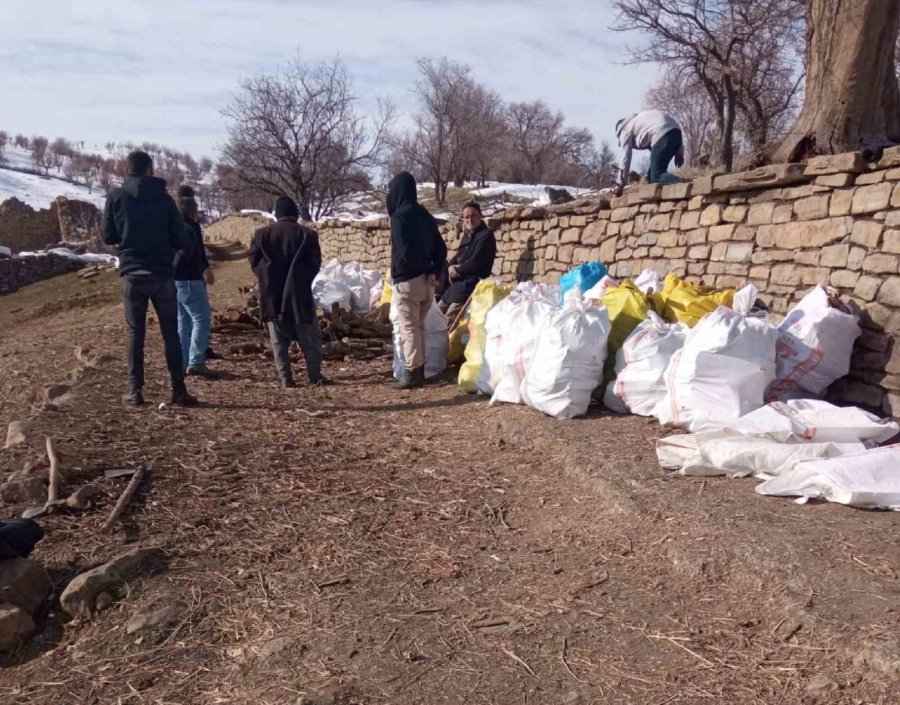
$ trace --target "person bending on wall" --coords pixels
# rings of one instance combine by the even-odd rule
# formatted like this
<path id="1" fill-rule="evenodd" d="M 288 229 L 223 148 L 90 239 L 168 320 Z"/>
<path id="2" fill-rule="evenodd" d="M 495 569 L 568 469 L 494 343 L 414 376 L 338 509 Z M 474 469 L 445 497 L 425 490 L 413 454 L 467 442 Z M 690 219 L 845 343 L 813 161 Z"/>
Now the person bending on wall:
<path id="1" fill-rule="evenodd" d="M 496 254 L 496 241 L 494 233 L 487 226 L 482 218 L 480 205 L 475 202 L 469 202 L 462 209 L 463 234 L 457 252 L 448 263 L 447 281 L 440 298 L 440 307 L 448 319 L 448 324 L 452 324 L 466 303 L 479 281 L 491 276 Z"/>
<path id="2" fill-rule="evenodd" d="M 185 385 L 182 352 L 178 334 L 176 286 L 174 276 L 174 257 L 177 250 L 191 248 L 191 241 L 182 223 L 182 217 L 174 200 L 166 191 L 166 181 L 154 176 L 152 159 L 146 152 L 136 151 L 127 155 L 126 162 L 129 174 L 120 187 L 112 190 L 107 197 L 103 225 L 104 243 L 117 246 L 128 337 L 129 389 L 122 399 L 126 403 L 140 405 L 144 403 L 144 350 L 148 304 L 152 302 L 157 314 L 165 348 L 165 356 L 171 383 L 173 404 L 186 406 L 196 404 L 198 400 L 189 394 Z"/>
<path id="3" fill-rule="evenodd" d="M 615 125 L 619 144 L 623 151 L 619 167 L 619 181 L 616 188 L 616 195 L 621 195 L 629 175 L 633 150 L 650 150 L 650 167 L 648 173 L 648 183 L 658 183 L 666 172 L 673 157 L 677 168 L 684 165 L 684 146 L 681 128 L 675 118 L 659 110 L 644 110 L 644 111 L 619 120 Z"/>

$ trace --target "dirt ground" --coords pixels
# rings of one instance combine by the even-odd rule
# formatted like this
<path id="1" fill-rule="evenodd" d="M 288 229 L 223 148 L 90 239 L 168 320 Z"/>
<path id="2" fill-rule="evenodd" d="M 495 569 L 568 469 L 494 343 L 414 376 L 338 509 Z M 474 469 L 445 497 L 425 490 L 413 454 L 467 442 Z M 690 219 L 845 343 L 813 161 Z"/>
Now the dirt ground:
<path id="1" fill-rule="evenodd" d="M 667 475 L 655 462 L 654 439 L 668 432 L 649 419 L 609 416 L 599 407 L 584 419 L 562 423 L 518 405 L 493 407 L 446 384 L 398 394 L 387 387 L 390 360 L 325 363 L 335 387 L 280 390 L 269 360 L 239 355 L 214 364 L 229 378 L 191 384 L 204 405 L 194 409 L 157 408 L 167 392 L 158 333 L 149 336 L 148 405 L 138 410 L 118 403 L 125 381 L 123 324 L 116 275 L 109 272 L 87 283 L 67 275 L 0 298 L 0 423 L 33 415 L 27 447 L 0 452 L 0 476 L 21 468 L 50 434 L 60 450 L 68 490 L 93 480 L 106 494 L 96 510 L 53 515 L 41 521 L 47 534 L 33 556 L 50 570 L 55 590 L 34 639 L 0 662 L 0 703 L 295 704 L 479 703 L 492 704 L 896 703 L 900 674 L 900 515 L 756 496 L 752 480 L 692 479 Z M 72 577 L 137 545 L 162 547 L 170 557 L 165 571 L 130 583 L 109 608 L 81 624 L 63 617 L 56 598 Z M 71 399 L 57 411 L 40 408 L 42 390 L 80 366 L 72 351 L 82 344 L 113 354 L 97 368 L 78 371 Z M 99 529 L 127 480 L 103 480 L 103 469 L 145 467 L 151 473 L 120 523 L 107 533 Z M 218 310 L 243 299 L 236 288 L 252 279 L 244 261 L 221 263 L 212 301 Z M 176 614 L 168 625 L 139 638 L 124 629 L 131 616 L 161 604 Z M 218 337 L 213 342 L 219 351 L 245 339 Z"/>

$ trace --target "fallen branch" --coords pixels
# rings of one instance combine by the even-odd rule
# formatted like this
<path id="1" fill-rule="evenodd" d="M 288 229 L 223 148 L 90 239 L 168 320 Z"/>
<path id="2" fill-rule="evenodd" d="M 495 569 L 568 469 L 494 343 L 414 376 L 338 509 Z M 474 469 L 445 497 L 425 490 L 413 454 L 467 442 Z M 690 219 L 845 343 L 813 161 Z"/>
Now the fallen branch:
<path id="1" fill-rule="evenodd" d="M 527 673 L 533 677 L 533 678 L 538 679 L 535 673 L 529 665 L 525 661 L 510 650 L 508 650 L 505 648 L 501 647 L 501 649 L 505 654 L 518 663 L 525 669 Z"/>
<path id="2" fill-rule="evenodd" d="M 102 531 L 108 530 L 118 519 L 128 504 L 147 473 L 145 469 L 139 468 L 135 473 L 120 497 L 108 518 L 101 527 Z"/>
<path id="3" fill-rule="evenodd" d="M 54 448 L 51 437 L 46 437 L 46 449 L 50 465 L 49 474 L 48 494 L 47 505 L 49 506 L 58 499 L 59 473 L 59 460 Z"/>

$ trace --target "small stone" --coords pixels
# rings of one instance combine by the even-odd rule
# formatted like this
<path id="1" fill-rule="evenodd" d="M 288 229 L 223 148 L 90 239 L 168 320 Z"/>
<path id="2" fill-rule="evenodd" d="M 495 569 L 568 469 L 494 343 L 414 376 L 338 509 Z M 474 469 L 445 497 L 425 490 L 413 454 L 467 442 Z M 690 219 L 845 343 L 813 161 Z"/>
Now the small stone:
<path id="1" fill-rule="evenodd" d="M 66 499 L 66 505 L 71 508 L 83 510 L 92 508 L 98 498 L 105 496 L 103 490 L 96 485 L 89 484 L 79 488 Z"/>
<path id="2" fill-rule="evenodd" d="M 0 604 L 0 651 L 11 651 L 24 639 L 34 632 L 35 624 L 32 618 L 28 613 L 16 606 L 8 603 Z"/>
<path id="3" fill-rule="evenodd" d="M 840 690 L 840 685 L 832 678 L 825 674 L 818 674 L 809 680 L 805 689 L 808 694 L 818 694 L 833 693 Z"/>
<path id="4" fill-rule="evenodd" d="M 101 592 L 97 597 L 95 601 L 96 610 L 99 612 L 105 611 L 107 609 L 113 604 L 114 600 L 113 596 L 107 592 Z"/>
<path id="5" fill-rule="evenodd" d="M 66 384 L 56 384 L 45 388 L 43 395 L 44 403 L 51 406 L 60 406 L 66 403 L 69 399 L 72 391 L 70 386 Z"/>
<path id="6" fill-rule="evenodd" d="M 7 603 L 20 608 L 30 614 L 35 614 L 43 604 L 52 587 L 52 582 L 46 570 L 37 562 L 23 558 L 0 560 L 0 603 Z"/>
<path id="7" fill-rule="evenodd" d="M 126 634 L 144 633 L 174 625 L 178 622 L 186 610 L 185 604 L 177 600 L 161 602 L 152 608 L 133 615 L 128 621 L 126 628 Z"/>
<path id="8" fill-rule="evenodd" d="M 6 438 L 5 449 L 9 449 L 25 443 L 28 426 L 27 422 L 23 421 L 14 421 L 9 424 Z"/>

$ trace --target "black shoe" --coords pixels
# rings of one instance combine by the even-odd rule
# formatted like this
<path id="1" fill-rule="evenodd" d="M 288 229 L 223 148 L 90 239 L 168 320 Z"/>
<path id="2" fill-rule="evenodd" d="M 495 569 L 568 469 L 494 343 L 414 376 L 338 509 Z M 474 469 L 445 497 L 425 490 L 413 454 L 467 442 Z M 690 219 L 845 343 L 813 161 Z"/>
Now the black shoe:
<path id="1" fill-rule="evenodd" d="M 214 351 L 210 348 L 207 348 L 204 354 L 205 360 L 221 360 L 225 358 Z"/>
<path id="2" fill-rule="evenodd" d="M 145 402 L 142 394 L 142 390 L 138 389 L 131 389 L 122 396 L 122 403 L 138 406 L 142 406 Z"/>
<path id="3" fill-rule="evenodd" d="M 281 381 L 282 387 L 286 389 L 292 388 L 296 388 L 297 386 L 296 382 L 292 379 L 285 379 Z"/>
<path id="4" fill-rule="evenodd" d="M 171 400 L 172 405 L 187 407 L 197 405 L 198 403 L 198 399 L 190 394 L 189 393 L 186 388 L 173 390 Z"/>
<path id="5" fill-rule="evenodd" d="M 203 362 L 199 364 L 192 364 L 187 367 L 185 374 L 189 376 L 197 376 L 209 379 L 219 379 L 221 375 L 207 367 Z"/>
<path id="6" fill-rule="evenodd" d="M 406 371 L 402 379 L 394 383 L 393 388 L 397 390 L 405 390 L 423 387 L 425 384 L 424 365 L 410 371 Z"/>
<path id="7" fill-rule="evenodd" d="M 331 380 L 322 376 L 317 379 L 308 381 L 310 385 L 319 387 L 324 386 L 331 386 L 335 383 Z"/>

